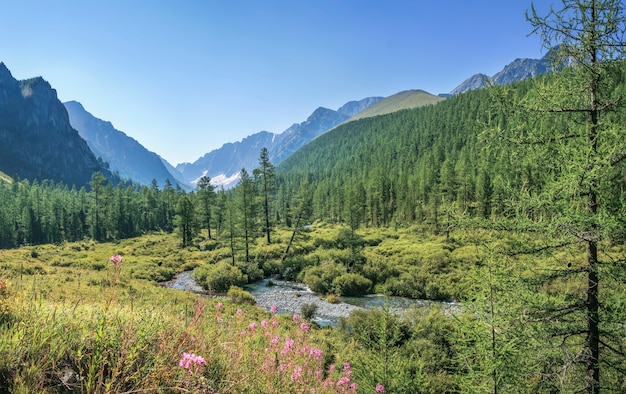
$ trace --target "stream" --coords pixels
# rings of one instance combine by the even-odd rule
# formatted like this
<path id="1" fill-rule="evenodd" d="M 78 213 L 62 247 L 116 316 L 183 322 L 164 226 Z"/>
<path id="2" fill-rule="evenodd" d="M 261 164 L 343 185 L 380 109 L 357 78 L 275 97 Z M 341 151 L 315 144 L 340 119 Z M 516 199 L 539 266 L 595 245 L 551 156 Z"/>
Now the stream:
<path id="1" fill-rule="evenodd" d="M 275 304 L 278 308 L 278 313 L 285 313 L 289 314 L 300 313 L 302 304 L 313 303 L 317 305 L 317 310 L 312 320 L 320 326 L 337 326 L 340 317 L 347 317 L 354 309 L 380 309 L 386 306 L 392 313 L 401 314 L 409 309 L 435 305 L 442 305 L 447 309 L 455 308 L 458 304 L 454 302 L 443 302 L 424 300 L 419 300 L 400 297 L 389 297 L 382 295 L 370 295 L 359 297 L 340 297 L 341 303 L 329 303 L 319 294 L 312 291 L 305 285 L 300 283 L 271 279 L 272 285 L 268 286 L 270 279 L 264 279 L 243 287 L 254 296 L 258 305 L 268 310 Z M 172 280 L 162 283 L 167 287 L 174 289 L 192 291 L 199 294 L 207 293 L 194 281 L 191 270 L 177 274 Z"/>

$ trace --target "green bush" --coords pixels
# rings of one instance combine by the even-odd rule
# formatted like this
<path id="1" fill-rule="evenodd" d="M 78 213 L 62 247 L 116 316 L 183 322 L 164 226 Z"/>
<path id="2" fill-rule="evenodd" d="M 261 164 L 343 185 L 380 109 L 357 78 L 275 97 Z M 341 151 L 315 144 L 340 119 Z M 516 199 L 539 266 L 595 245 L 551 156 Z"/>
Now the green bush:
<path id="1" fill-rule="evenodd" d="M 310 289 L 316 292 L 324 294 L 332 291 L 333 289 L 332 283 L 335 278 L 346 273 L 346 268 L 343 266 L 330 261 L 326 261 L 320 265 L 311 267 L 309 267 L 303 271 L 302 280 Z"/>
<path id="2" fill-rule="evenodd" d="M 332 282 L 332 286 L 335 292 L 341 295 L 348 296 L 354 296 L 366 294 L 370 289 L 372 285 L 372 281 L 358 274 L 350 273 L 346 273 L 335 278 Z"/>
<path id="3" fill-rule="evenodd" d="M 242 286 L 247 283 L 248 278 L 242 272 L 239 268 L 231 265 L 227 261 L 223 261 L 216 264 L 205 264 L 194 269 L 193 273 L 194 279 L 206 289 L 215 292 L 226 292 L 232 286 Z"/>
<path id="4" fill-rule="evenodd" d="M 325 301 L 331 304 L 336 304 L 341 302 L 339 295 L 333 294 L 328 294 Z"/>
<path id="5" fill-rule="evenodd" d="M 301 317 L 307 320 L 311 320 L 314 317 L 318 307 L 319 306 L 315 303 L 306 303 L 301 305 L 300 309 L 301 315 Z"/>
<path id="6" fill-rule="evenodd" d="M 233 303 L 238 304 L 246 304 L 255 305 L 256 301 L 253 295 L 250 293 L 237 286 L 231 286 L 228 290 L 227 295 L 232 301 Z"/>

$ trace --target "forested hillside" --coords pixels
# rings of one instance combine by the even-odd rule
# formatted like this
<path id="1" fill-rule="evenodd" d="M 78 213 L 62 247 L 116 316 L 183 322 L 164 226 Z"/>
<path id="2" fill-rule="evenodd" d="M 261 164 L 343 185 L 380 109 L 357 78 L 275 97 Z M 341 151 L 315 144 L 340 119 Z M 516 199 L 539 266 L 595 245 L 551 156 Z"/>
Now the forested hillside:
<path id="1" fill-rule="evenodd" d="M 298 184 L 304 177 L 309 179 L 313 193 L 314 217 L 337 222 L 345 221 L 347 205 L 359 206 L 358 223 L 369 226 L 406 225 L 415 223 L 432 225 L 436 229 L 441 228 L 441 217 L 447 208 L 454 206 L 456 211 L 485 217 L 506 210 L 503 204 L 509 192 L 522 182 L 521 168 L 510 163 L 510 156 L 488 150 L 478 136 L 495 119 L 490 119 L 492 104 L 489 90 L 478 90 L 457 96 L 433 105 L 360 120 L 345 124 L 313 141 L 280 165 L 277 170 L 286 185 Z M 515 85 L 518 92 L 527 90 L 532 81 Z"/>

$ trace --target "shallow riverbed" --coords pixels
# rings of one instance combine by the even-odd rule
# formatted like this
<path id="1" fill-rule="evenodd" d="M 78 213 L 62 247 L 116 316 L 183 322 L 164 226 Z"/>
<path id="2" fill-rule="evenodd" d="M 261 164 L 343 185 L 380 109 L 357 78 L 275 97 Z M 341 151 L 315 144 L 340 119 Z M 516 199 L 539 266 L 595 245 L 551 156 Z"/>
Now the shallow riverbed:
<path id="1" fill-rule="evenodd" d="M 416 300 L 399 297 L 387 297 L 380 295 L 370 295 L 362 297 L 341 297 L 341 303 L 328 303 L 321 295 L 310 290 L 305 284 L 272 279 L 272 285 L 268 286 L 270 279 L 264 279 L 254 283 L 244 286 L 245 290 L 249 291 L 255 298 L 258 305 L 268 310 L 275 304 L 278 308 L 278 313 L 285 313 L 289 314 L 300 313 L 302 305 L 313 303 L 318 306 L 313 321 L 322 326 L 337 326 L 340 317 L 347 317 L 354 309 L 371 309 L 387 307 L 390 311 L 399 314 L 413 307 L 423 307 L 435 304 L 443 305 L 446 309 L 455 308 L 458 303 L 446 303 L 424 300 Z M 191 271 L 178 274 L 173 280 L 163 283 L 167 287 L 175 289 L 192 291 L 202 295 L 206 293 L 193 279 Z"/>

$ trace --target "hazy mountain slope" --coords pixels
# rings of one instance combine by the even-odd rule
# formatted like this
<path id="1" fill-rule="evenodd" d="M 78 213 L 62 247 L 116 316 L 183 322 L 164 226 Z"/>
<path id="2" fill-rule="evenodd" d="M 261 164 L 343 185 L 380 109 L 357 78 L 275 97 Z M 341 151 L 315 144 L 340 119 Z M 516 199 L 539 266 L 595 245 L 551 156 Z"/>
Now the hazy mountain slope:
<path id="1" fill-rule="evenodd" d="M 216 185 L 231 187 L 237 182 L 239 170 L 246 168 L 249 172 L 258 165 L 258 159 L 262 148 L 267 147 L 271 162 L 276 165 L 310 141 L 348 119 L 355 114 L 380 101 L 381 97 L 370 97 L 362 100 L 348 102 L 336 111 L 322 107 L 317 108 L 304 122 L 294 124 L 282 133 L 277 134 L 264 131 L 251 135 L 240 141 L 226 144 L 219 148 L 204 155 L 193 163 L 184 163 L 177 165 L 176 169 L 182 173 L 185 178 L 191 182 L 196 182 L 202 175 L 208 175 Z"/>
<path id="2" fill-rule="evenodd" d="M 41 77 L 34 78 L 18 82 L 12 75 L 4 63 L 0 63 L 0 170 L 12 176 L 16 175 L 24 179 L 47 179 L 80 187 L 88 183 L 93 173 L 100 171 L 108 178 L 112 178 L 111 174 L 90 150 L 87 144 L 71 126 L 66 109 L 57 97 L 56 91 Z"/>
<path id="3" fill-rule="evenodd" d="M 144 185 L 149 185 L 154 178 L 160 187 L 164 186 L 167 178 L 174 185 L 179 182 L 167 169 L 158 155 L 149 151 L 133 138 L 118 130 L 109 122 L 97 118 L 90 113 L 77 101 L 69 101 L 64 104 L 69 116 L 70 123 L 87 143 L 96 156 L 100 157 L 109 164 L 111 170 L 118 173 L 123 179 L 129 179 Z M 191 190 L 191 186 L 186 182 L 180 186 Z"/>
<path id="4" fill-rule="evenodd" d="M 349 121 L 390 113 L 404 109 L 415 108 L 426 105 L 434 104 L 445 99 L 441 97 L 433 95 L 422 90 L 406 90 L 385 98 L 381 100 L 351 117 Z"/>

